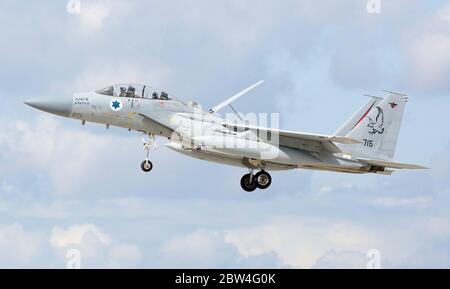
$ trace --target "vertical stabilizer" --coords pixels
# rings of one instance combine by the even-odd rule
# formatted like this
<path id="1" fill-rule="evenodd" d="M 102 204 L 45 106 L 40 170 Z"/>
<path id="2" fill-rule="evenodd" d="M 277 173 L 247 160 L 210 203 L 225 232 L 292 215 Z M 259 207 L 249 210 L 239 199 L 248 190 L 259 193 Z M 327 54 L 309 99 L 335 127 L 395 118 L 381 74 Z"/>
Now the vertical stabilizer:
<path id="1" fill-rule="evenodd" d="M 368 113 L 346 136 L 360 141 L 362 143 L 345 147 L 345 150 L 354 155 L 380 159 L 392 159 L 394 156 L 405 106 L 408 99 L 406 95 L 399 93 L 387 91 L 387 96 L 373 108 Z"/>

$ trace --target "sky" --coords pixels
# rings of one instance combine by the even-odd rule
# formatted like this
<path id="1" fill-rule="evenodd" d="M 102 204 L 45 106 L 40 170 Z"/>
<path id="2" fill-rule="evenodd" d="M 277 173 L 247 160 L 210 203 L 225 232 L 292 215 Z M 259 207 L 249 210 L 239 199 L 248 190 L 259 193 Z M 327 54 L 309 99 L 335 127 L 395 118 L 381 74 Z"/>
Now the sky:
<path id="1" fill-rule="evenodd" d="M 373 5 L 365 0 L 298 0 L 294 1 L 252 0 L 123 1 L 81 0 L 79 8 L 65 1 L 24 1 L 0 0 L 0 95 L 2 112 L 0 116 L 0 267 L 29 268 L 66 268 L 74 250 L 79 253 L 79 266 L 86 268 L 366 268 L 375 251 L 381 268 L 450 268 L 450 137 L 445 130 L 450 106 L 450 5 L 445 1 L 379 0 Z M 265 83 L 235 103 L 240 112 L 280 113 L 280 128 L 314 133 L 331 134 L 366 100 L 364 93 L 379 94 L 385 89 L 407 93 L 409 97 L 395 157 L 397 161 L 421 164 L 432 168 L 426 171 L 399 171 L 390 176 L 345 174 L 299 170 L 272 173 L 273 183 L 268 190 L 244 193 L 238 182 L 246 170 L 188 158 L 164 147 L 165 140 L 159 138 L 157 150 L 150 153 L 154 168 L 148 175 L 140 171 L 140 163 L 145 156 L 139 134 L 118 128 L 110 128 L 49 115 L 24 105 L 23 100 L 48 96 L 63 97 L 123 82 L 146 83 L 166 90 L 186 101 L 194 100 L 206 107 L 210 107 L 263 78 Z"/>

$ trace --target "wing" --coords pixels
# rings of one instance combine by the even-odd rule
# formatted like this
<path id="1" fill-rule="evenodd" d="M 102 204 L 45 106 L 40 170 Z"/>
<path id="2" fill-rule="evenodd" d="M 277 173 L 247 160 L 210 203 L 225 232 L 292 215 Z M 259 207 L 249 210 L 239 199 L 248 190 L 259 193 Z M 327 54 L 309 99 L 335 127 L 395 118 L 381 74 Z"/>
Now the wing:
<path id="1" fill-rule="evenodd" d="M 148 131 L 146 132 L 151 132 L 155 134 L 162 135 L 168 137 L 170 137 L 174 131 L 174 130 L 167 126 L 154 120 L 154 119 L 148 117 L 144 114 L 140 113 L 136 114 L 143 118 L 143 122 Z"/>
<path id="2" fill-rule="evenodd" d="M 392 168 L 397 169 L 427 169 L 429 168 L 425 167 L 419 165 L 402 163 L 388 161 L 380 160 L 367 159 L 361 158 L 356 159 L 362 163 L 370 165 L 377 166 Z"/>
<path id="3" fill-rule="evenodd" d="M 238 132 L 251 131 L 258 136 L 267 136 L 268 141 L 274 142 L 274 137 L 278 137 L 279 145 L 287 147 L 299 149 L 316 152 L 320 152 L 324 149 L 332 153 L 339 153 L 343 152 L 333 143 L 350 144 L 358 144 L 360 141 L 350 138 L 342 136 L 332 136 L 291 131 L 260 127 L 237 124 L 224 124 L 223 126 L 231 130 Z"/>

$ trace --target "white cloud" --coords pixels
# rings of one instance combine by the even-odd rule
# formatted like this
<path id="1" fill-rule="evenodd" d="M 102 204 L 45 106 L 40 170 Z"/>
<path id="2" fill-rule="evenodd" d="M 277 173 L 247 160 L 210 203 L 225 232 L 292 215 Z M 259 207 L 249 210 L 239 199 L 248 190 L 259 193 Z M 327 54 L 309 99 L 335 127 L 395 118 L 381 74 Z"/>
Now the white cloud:
<path id="1" fill-rule="evenodd" d="M 277 253 L 283 265 L 304 268 L 310 268 L 322 256 L 327 252 L 331 250 L 357 250 L 364 251 L 379 244 L 379 238 L 371 231 L 359 226 L 349 223 L 328 223 L 317 219 L 317 220 L 292 216 L 288 218 L 282 218 L 251 228 L 246 228 L 228 231 L 226 235 L 226 241 L 235 245 L 238 249 L 241 255 L 246 257 L 273 251 Z"/>
<path id="2" fill-rule="evenodd" d="M 0 267 L 23 267 L 32 266 L 36 260 L 42 253 L 42 248 L 45 243 L 45 240 L 42 234 L 34 232 L 27 232 L 18 222 L 10 225 L 6 225 L 0 224 Z"/>
<path id="3" fill-rule="evenodd" d="M 100 228 L 92 224 L 75 224 L 66 229 L 55 227 L 51 230 L 50 244 L 59 252 L 60 256 L 65 256 L 68 249 L 79 249 L 81 257 L 81 265 L 83 268 L 98 267 L 110 267 L 114 268 L 125 267 L 135 267 L 140 263 L 143 256 L 139 247 L 133 244 L 129 244 L 117 242 Z"/>
<path id="4" fill-rule="evenodd" d="M 126 268 L 138 266 L 142 260 L 143 255 L 139 247 L 133 244 L 119 242 L 101 229 L 93 224 L 77 224 L 64 228 L 56 226 L 50 232 L 42 229 L 36 230 L 28 230 L 18 223 L 11 224 L 0 224 L 0 267 L 10 268 L 23 267 L 29 268 L 44 267 L 48 267 L 65 268 L 68 260 L 66 254 L 69 249 L 76 249 L 80 250 L 81 256 L 81 268 Z"/>
<path id="5" fill-rule="evenodd" d="M 332 268 L 341 269 L 365 269 L 367 264 L 368 260 L 365 253 L 354 251 L 343 251 L 339 252 L 333 251 L 329 251 L 319 258 L 311 268 L 330 269 L 334 269 Z"/>
<path id="6" fill-rule="evenodd" d="M 111 241 L 109 236 L 104 233 L 101 229 L 92 224 L 83 224 L 81 225 L 75 225 L 71 226 L 65 230 L 58 227 L 53 227 L 50 241 L 52 245 L 58 247 L 62 247 L 70 245 L 80 245 L 86 233 L 91 232 L 103 245 L 109 245 Z"/>
<path id="7" fill-rule="evenodd" d="M 210 268 L 226 267 L 235 268 L 272 268 L 282 266 L 279 261 L 276 252 L 265 252 L 258 254 L 254 254 L 250 256 L 244 256 L 240 254 L 236 246 L 227 240 L 225 231 L 215 231 L 200 229 L 175 238 L 163 244 L 161 248 L 161 260 L 157 260 L 157 264 L 162 264 L 163 267 Z"/>
<path id="8" fill-rule="evenodd" d="M 259 225 L 215 231 L 209 230 L 197 230 L 171 240 L 162 247 L 162 266 L 200 267 L 229 266 L 235 267 L 244 264 L 250 264 L 272 268 L 286 267 L 303 268 L 365 268 L 370 259 L 367 255 L 368 250 L 375 249 L 380 252 L 381 267 L 405 267 L 412 257 L 418 265 L 421 259 L 420 255 L 427 251 L 434 240 L 448 237 L 449 227 L 445 218 L 420 219 L 410 220 L 394 224 L 380 221 L 383 225 L 379 226 L 362 225 L 358 222 L 348 221 L 334 221 L 321 218 L 311 218 L 296 216 L 291 216 L 269 220 Z M 259 258 L 265 259 L 259 263 L 251 263 Z"/>
<path id="9" fill-rule="evenodd" d="M 109 155 L 114 152 L 120 152 L 120 156 L 125 158 L 127 154 L 125 152 L 126 148 L 138 144 L 138 139 L 129 138 L 104 134 L 96 134 L 86 129 L 78 128 L 65 128 L 62 119 L 50 116 L 42 113 L 31 123 L 13 119 L 1 119 L 0 128 L 3 132 L 0 136 L 0 145 L 2 149 L 0 156 L 4 161 L 0 165 L 0 169 L 10 175 L 26 166 L 33 170 L 37 174 L 45 172 L 51 182 L 51 186 L 56 194 L 72 194 L 79 191 L 84 186 L 88 184 L 87 180 L 91 179 L 93 173 L 107 161 Z"/>
<path id="10" fill-rule="evenodd" d="M 79 13 L 70 14 L 70 17 L 75 17 L 78 21 L 78 27 L 79 31 L 87 35 L 94 35 L 104 29 L 107 21 L 110 24 L 117 23 L 122 20 L 128 15 L 130 7 L 128 2 L 123 1 L 105 0 L 101 1 L 97 0 L 90 0 L 88 1 L 80 0 L 80 8 Z"/>
<path id="11" fill-rule="evenodd" d="M 100 2 L 82 1 L 82 7 L 80 13 L 80 17 L 82 28 L 86 31 L 95 31 L 101 29 L 105 20 L 110 14 L 110 10 L 108 6 Z"/>
<path id="12" fill-rule="evenodd" d="M 448 88 L 448 78 L 447 76 L 450 72 L 450 30 L 448 26 L 450 15 L 450 4 L 447 5 L 438 10 L 431 16 L 418 24 L 411 27 L 412 32 L 405 40 L 404 45 L 408 63 L 408 73 L 412 84 L 422 89 L 442 91 L 443 88 Z"/>
<path id="13" fill-rule="evenodd" d="M 223 262 L 232 263 L 237 255 L 236 249 L 224 242 L 223 234 L 218 232 L 203 230 L 198 230 L 191 233 L 173 239 L 164 244 L 161 249 L 162 256 L 164 260 L 163 263 L 165 263 L 169 266 L 204 267 L 209 267 L 220 264 Z M 176 263 L 172 261 L 176 259 Z"/>
<path id="14" fill-rule="evenodd" d="M 434 87 L 442 85 L 444 80 L 446 83 L 448 80 L 447 76 L 450 69 L 450 35 L 440 32 L 431 32 L 416 36 L 416 42 L 410 44 L 409 55 L 411 61 L 410 63 L 413 80 L 427 87 Z"/>
<path id="15" fill-rule="evenodd" d="M 416 256 L 425 252 L 439 240 L 445 240 L 449 235 L 448 218 L 442 217 L 408 219 L 404 221 L 387 222 L 383 219 L 378 219 L 379 226 L 353 221 L 336 221 L 323 218 L 311 218 L 296 216 L 291 216 L 271 220 L 262 224 L 246 228 L 234 229 L 226 231 L 225 240 L 238 248 L 240 254 L 245 257 L 271 252 L 275 252 L 280 260 L 280 266 L 307 268 L 315 267 L 364 268 L 368 260 L 366 254 L 371 249 L 376 249 L 380 252 L 382 265 L 386 267 L 406 266 L 412 257 L 416 260 L 415 266 L 420 263 L 420 258 Z M 449 261 L 444 258 L 442 265 Z"/>

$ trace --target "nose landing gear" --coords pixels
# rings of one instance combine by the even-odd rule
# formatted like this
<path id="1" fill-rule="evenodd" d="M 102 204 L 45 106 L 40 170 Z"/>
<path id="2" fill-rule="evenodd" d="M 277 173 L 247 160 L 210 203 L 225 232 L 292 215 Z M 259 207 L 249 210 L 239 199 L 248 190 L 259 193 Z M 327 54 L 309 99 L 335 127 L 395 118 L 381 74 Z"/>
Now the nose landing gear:
<path id="1" fill-rule="evenodd" d="M 153 166 L 152 162 L 148 160 L 143 160 L 145 161 L 142 161 L 141 165 L 141 169 L 145 172 L 150 172 L 152 170 Z"/>
<path id="2" fill-rule="evenodd" d="M 152 162 L 149 159 L 149 155 L 151 144 L 154 144 L 155 150 L 156 148 L 156 143 L 153 134 L 149 134 L 148 136 L 148 140 L 146 140 L 143 136 L 142 138 L 143 144 L 143 148 L 146 152 L 146 157 L 144 161 L 142 161 L 141 165 L 141 169 L 145 172 L 149 172 L 152 170 L 153 166 Z"/>
<path id="3" fill-rule="evenodd" d="M 255 174 L 253 174 L 253 170 L 250 170 L 250 173 L 245 175 L 241 178 L 241 185 L 242 189 L 248 192 L 252 192 L 253 191 L 257 188 L 262 189 L 266 189 L 271 185 L 272 179 L 269 173 L 263 170 L 262 170 Z"/>

